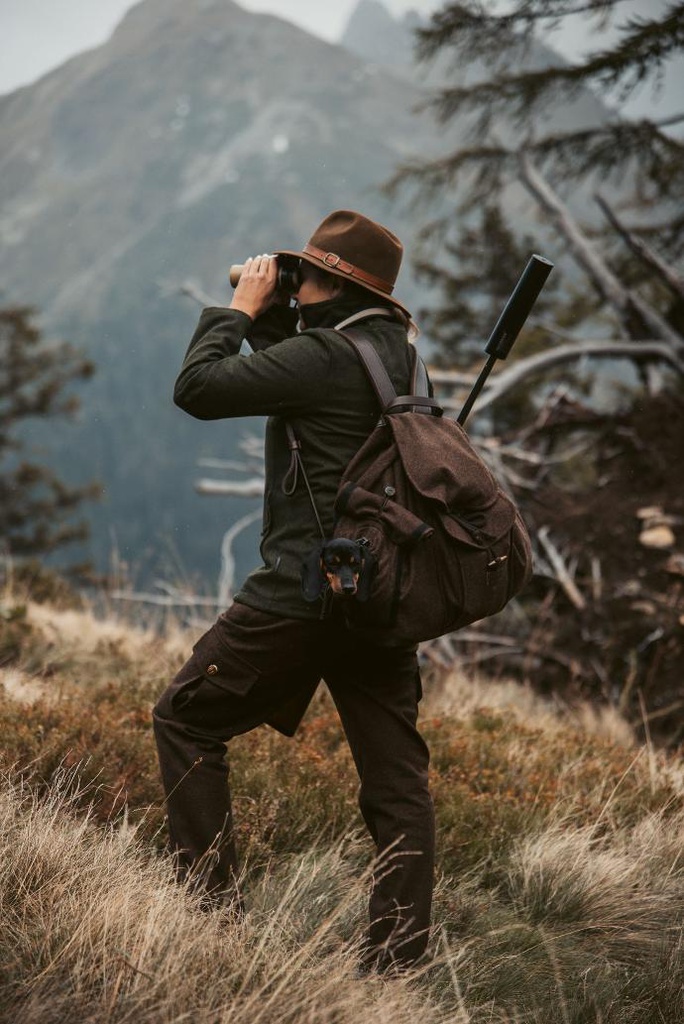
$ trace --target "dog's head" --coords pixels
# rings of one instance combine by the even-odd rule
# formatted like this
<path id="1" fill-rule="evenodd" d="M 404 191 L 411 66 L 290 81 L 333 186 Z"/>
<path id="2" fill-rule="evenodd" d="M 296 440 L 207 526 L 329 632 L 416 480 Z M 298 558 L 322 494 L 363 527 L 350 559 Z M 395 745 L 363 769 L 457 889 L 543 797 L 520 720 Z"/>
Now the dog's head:
<path id="1" fill-rule="evenodd" d="M 375 568 L 375 560 L 367 547 L 349 539 L 341 538 L 333 538 L 322 543 L 305 559 L 302 570 L 303 593 L 306 600 L 315 601 L 321 596 L 327 584 L 330 588 L 333 594 L 348 598 L 354 597 L 361 602 L 368 599 Z"/>

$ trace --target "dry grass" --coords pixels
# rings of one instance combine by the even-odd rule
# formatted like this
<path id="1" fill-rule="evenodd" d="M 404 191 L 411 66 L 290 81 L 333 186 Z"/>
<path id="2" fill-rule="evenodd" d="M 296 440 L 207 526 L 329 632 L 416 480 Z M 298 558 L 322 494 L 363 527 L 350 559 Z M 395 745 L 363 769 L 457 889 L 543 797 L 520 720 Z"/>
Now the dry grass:
<path id="1" fill-rule="evenodd" d="M 483 710 L 503 712 L 520 724 L 532 724 L 549 732 L 566 731 L 571 727 L 614 744 L 629 747 L 635 746 L 634 730 L 614 706 L 596 706 L 586 703 L 575 706 L 564 705 L 561 701 L 540 696 L 530 686 L 507 680 L 499 681 L 484 677 L 459 673 L 437 675 L 434 684 L 426 692 L 425 709 L 431 715 L 446 715 L 453 719 L 469 720 L 473 714 Z"/>
<path id="2" fill-rule="evenodd" d="M 252 1024 L 311 1021 L 410 1021 L 426 1007 L 425 994 L 416 995 L 408 985 L 360 984 L 352 977 L 353 942 L 340 941 L 338 931 L 357 910 L 359 887 L 352 883 L 345 847 L 302 855 L 296 863 L 283 862 L 271 873 L 268 885 L 254 886 L 248 919 L 238 925 L 223 913 L 203 914 L 188 896 L 169 881 L 166 863 L 145 853 L 131 828 L 98 828 L 70 813 L 69 775 L 56 784 L 47 800 L 38 801 L 3 780 L 0 814 L 2 818 L 0 889 L 3 910 L 0 932 L 2 1020 L 13 1024 L 135 1021 Z"/>
<path id="3" fill-rule="evenodd" d="M 17 1024 L 101 1022 L 147 1024 L 241 1024 L 414 1021 L 438 1024 L 680 1024 L 684 1018 L 684 809 L 681 765 L 677 758 L 640 746 L 616 714 L 561 709 L 512 684 L 485 684 L 453 677 L 425 696 L 424 729 L 431 746 L 440 849 L 431 960 L 415 977 L 399 981 L 357 980 L 353 975 L 354 949 L 363 932 L 369 848 L 355 806 L 356 779 L 330 702 L 321 694 L 294 742 L 261 729 L 231 744 L 248 916 L 240 925 L 222 913 L 202 914 L 190 895 L 174 887 L 160 840 L 161 796 L 149 726 L 149 706 L 188 649 L 184 637 L 165 639 L 81 612 L 5 603 L 0 634 L 4 774 L 0 786 L 0 1020 Z"/>

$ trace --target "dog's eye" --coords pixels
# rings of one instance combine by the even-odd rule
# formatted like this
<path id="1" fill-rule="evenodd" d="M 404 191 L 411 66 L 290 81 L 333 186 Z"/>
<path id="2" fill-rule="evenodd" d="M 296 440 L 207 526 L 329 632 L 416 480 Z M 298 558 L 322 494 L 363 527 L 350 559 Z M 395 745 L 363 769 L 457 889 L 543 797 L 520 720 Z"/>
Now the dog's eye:
<path id="1" fill-rule="evenodd" d="M 341 564 L 341 560 L 340 560 L 339 556 L 333 556 L 330 560 L 332 564 L 337 565 Z"/>

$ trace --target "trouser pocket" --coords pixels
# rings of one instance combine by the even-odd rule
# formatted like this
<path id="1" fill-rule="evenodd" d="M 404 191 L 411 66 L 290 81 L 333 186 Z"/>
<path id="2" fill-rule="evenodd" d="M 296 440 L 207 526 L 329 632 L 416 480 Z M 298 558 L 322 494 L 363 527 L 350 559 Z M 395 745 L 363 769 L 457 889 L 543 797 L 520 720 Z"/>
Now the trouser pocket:
<path id="1" fill-rule="evenodd" d="M 173 712 L 181 711 L 192 703 L 200 688 L 204 685 L 216 688 L 234 696 L 245 696 L 259 679 L 260 671 L 247 661 L 225 642 L 221 635 L 223 628 L 217 624 L 201 637 L 194 646 L 192 656 L 176 676 L 171 686 L 170 702 Z"/>

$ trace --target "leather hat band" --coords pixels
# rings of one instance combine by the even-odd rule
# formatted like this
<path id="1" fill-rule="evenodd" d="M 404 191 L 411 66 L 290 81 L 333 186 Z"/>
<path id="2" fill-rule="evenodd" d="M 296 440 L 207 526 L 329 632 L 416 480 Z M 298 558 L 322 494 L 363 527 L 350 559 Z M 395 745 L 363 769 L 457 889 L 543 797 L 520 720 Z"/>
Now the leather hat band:
<path id="1" fill-rule="evenodd" d="M 347 275 L 354 280 L 383 292 L 388 295 L 392 294 L 393 284 L 366 272 L 354 265 L 342 259 L 334 253 L 324 251 L 306 242 L 303 248 L 302 252 L 317 259 L 327 267 Z"/>

